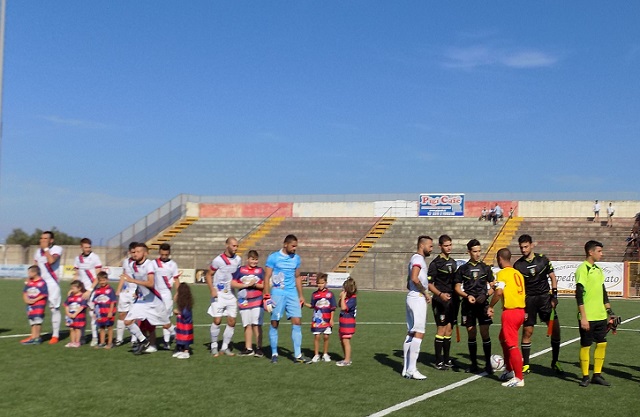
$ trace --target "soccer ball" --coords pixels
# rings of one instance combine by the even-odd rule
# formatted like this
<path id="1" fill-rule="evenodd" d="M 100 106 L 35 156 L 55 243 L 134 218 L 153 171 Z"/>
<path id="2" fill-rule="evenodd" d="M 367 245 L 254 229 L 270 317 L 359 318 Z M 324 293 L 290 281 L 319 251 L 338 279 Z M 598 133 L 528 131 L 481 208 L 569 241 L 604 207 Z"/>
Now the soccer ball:
<path id="1" fill-rule="evenodd" d="M 504 367 L 505 363 L 503 357 L 499 355 L 495 354 L 490 357 L 490 362 L 493 370 L 496 371 L 500 371 L 504 370 Z"/>

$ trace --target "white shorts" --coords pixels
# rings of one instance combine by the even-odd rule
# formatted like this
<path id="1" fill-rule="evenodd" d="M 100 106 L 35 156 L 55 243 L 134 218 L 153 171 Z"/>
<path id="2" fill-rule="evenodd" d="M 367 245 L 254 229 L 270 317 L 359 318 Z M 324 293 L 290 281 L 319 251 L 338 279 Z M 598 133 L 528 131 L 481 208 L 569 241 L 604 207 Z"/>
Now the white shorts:
<path id="1" fill-rule="evenodd" d="M 165 307 L 170 318 L 171 317 L 173 316 L 173 305 L 174 307 L 173 298 L 171 297 L 171 293 L 160 293 Z"/>
<path id="2" fill-rule="evenodd" d="M 257 307 L 253 308 L 240 310 L 239 311 L 242 321 L 243 327 L 246 327 L 250 325 L 256 325 L 263 326 L 263 321 L 264 311 L 262 307 Z"/>
<path id="3" fill-rule="evenodd" d="M 313 336 L 314 335 L 318 335 L 322 334 L 327 335 L 331 335 L 332 333 L 332 327 L 328 327 L 321 331 L 312 331 Z"/>
<path id="4" fill-rule="evenodd" d="M 170 323 L 169 316 L 163 303 L 159 300 L 148 303 L 144 303 L 138 302 L 133 304 L 126 317 L 125 320 L 147 320 L 152 326 L 162 326 Z"/>
<path id="5" fill-rule="evenodd" d="M 36 317 L 38 318 L 30 319 L 28 320 L 30 325 L 32 326 L 35 325 L 40 325 L 43 323 L 44 319 L 41 317 Z"/>
<path id="6" fill-rule="evenodd" d="M 407 296 L 406 301 L 406 317 L 408 332 L 412 332 L 425 333 L 427 316 L 427 304 L 426 299 L 422 296 Z"/>
<path id="7" fill-rule="evenodd" d="M 126 312 L 130 311 L 131 307 L 134 303 L 135 298 L 134 294 L 133 294 L 126 292 L 121 292 L 119 297 L 118 302 L 117 308 L 118 312 Z"/>
<path id="8" fill-rule="evenodd" d="M 237 304 L 237 299 L 233 296 L 229 297 L 217 297 L 215 302 L 212 303 L 206 313 L 213 317 L 221 317 L 226 316 L 236 318 L 238 309 Z"/>
<path id="9" fill-rule="evenodd" d="M 61 302 L 61 293 L 59 284 L 55 283 L 47 283 L 48 297 L 48 302 L 50 309 L 60 308 Z"/>

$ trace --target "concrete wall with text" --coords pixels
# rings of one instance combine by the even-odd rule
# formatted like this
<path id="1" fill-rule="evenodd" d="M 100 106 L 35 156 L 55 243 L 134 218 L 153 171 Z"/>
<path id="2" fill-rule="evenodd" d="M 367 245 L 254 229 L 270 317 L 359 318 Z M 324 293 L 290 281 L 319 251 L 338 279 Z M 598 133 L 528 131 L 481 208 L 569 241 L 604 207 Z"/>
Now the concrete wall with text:
<path id="1" fill-rule="evenodd" d="M 518 215 L 524 217 L 593 217 L 593 209 L 594 201 L 520 201 L 519 206 Z M 640 212 L 640 202 L 636 201 L 613 201 L 611 206 L 615 208 L 615 213 L 614 217 L 634 217 L 636 213 Z M 609 201 L 600 201 L 600 214 L 601 218 L 606 218 L 607 209 Z"/>
<path id="2" fill-rule="evenodd" d="M 187 207 L 187 215 L 197 215 L 204 218 L 229 217 L 249 217 L 264 218 L 275 212 L 274 216 L 281 217 L 378 217 L 383 215 L 398 217 L 417 217 L 417 197 L 415 201 L 398 200 L 394 201 L 359 202 L 318 202 L 296 203 L 232 203 L 228 204 L 210 203 L 190 203 Z M 498 202 L 506 216 L 513 207 L 515 216 L 528 217 L 593 217 L 593 201 L 465 201 L 465 217 L 479 217 L 483 208 L 492 209 Z M 632 217 L 640 211 L 640 201 L 617 201 L 612 204 L 615 209 L 615 217 Z M 606 219 L 606 209 L 609 202 L 602 201 L 601 206 L 601 216 Z"/>

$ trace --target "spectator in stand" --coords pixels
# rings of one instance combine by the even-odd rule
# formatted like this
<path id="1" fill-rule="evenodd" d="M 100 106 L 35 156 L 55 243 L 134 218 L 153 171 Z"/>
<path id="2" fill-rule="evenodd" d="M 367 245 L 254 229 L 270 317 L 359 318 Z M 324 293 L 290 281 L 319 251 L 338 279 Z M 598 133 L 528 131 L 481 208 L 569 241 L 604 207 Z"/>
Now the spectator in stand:
<path id="1" fill-rule="evenodd" d="M 487 207 L 483 207 L 481 214 L 481 217 L 480 215 L 479 220 L 488 220 L 488 212 L 486 208 Z"/>
<path id="2" fill-rule="evenodd" d="M 615 208 L 613 207 L 611 202 L 610 202 L 607 208 L 607 227 L 612 227 L 612 218 L 615 212 Z"/>
<path id="3" fill-rule="evenodd" d="M 514 212 L 514 208 L 512 207 L 510 207 L 509 214 L 509 219 L 513 218 Z"/>
<path id="4" fill-rule="evenodd" d="M 630 246 L 636 249 L 637 252 L 638 246 L 638 232 L 633 230 L 630 233 L 629 237 L 626 238 L 627 246 L 628 247 Z"/>
<path id="5" fill-rule="evenodd" d="M 504 213 L 502 208 L 501 208 L 497 202 L 494 207 L 491 211 L 489 215 L 489 220 L 491 220 L 492 221 L 495 226 L 499 220 L 503 218 Z"/>
<path id="6" fill-rule="evenodd" d="M 597 199 L 595 202 L 593 206 L 594 217 L 593 222 L 598 222 L 599 220 L 600 205 Z"/>

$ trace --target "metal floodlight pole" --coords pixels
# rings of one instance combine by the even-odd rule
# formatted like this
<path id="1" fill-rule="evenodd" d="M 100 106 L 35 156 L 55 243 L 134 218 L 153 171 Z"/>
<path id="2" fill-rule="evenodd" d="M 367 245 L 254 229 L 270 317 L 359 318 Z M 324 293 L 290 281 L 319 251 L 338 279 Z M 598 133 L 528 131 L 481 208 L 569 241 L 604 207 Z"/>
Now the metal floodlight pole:
<path id="1" fill-rule="evenodd" d="M 2 150 L 3 122 L 2 101 L 3 103 L 3 81 L 4 59 L 5 31 L 5 20 L 6 4 L 6 0 L 0 0 L 0 161 L 1 163 Z"/>

